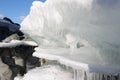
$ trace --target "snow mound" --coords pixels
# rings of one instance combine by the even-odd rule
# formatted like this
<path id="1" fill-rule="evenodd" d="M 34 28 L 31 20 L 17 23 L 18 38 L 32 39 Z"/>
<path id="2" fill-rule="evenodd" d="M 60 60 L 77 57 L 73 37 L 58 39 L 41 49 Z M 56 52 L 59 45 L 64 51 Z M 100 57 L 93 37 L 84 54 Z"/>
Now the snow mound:
<path id="1" fill-rule="evenodd" d="M 72 75 L 73 77 L 72 73 L 66 71 L 58 66 L 48 65 L 46 66 L 40 67 L 30 70 L 22 79 L 18 78 L 15 78 L 15 80 L 73 80 Z"/>

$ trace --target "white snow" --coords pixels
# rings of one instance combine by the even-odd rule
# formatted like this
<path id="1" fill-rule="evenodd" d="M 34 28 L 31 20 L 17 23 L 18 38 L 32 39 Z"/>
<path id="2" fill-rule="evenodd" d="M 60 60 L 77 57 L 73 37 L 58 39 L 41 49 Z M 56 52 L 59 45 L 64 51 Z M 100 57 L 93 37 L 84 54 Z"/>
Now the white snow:
<path id="1" fill-rule="evenodd" d="M 55 65 L 54 66 L 52 65 L 46 65 L 48 66 L 39 67 L 31 70 L 26 74 L 25 75 L 23 78 L 19 77 L 17 77 L 13 80 L 73 80 L 73 76 L 71 72 L 66 71 L 60 67 Z"/>
<path id="2" fill-rule="evenodd" d="M 20 45 L 24 45 L 37 46 L 37 44 L 33 41 L 25 41 L 15 40 L 11 40 L 11 41 L 7 43 L 5 42 L 0 42 L 0 47 L 12 47 Z"/>
<path id="3" fill-rule="evenodd" d="M 29 15 L 25 18 L 21 25 L 22 25 L 21 31 L 22 30 L 23 31 L 36 41 L 39 45 L 39 47 L 36 51 L 35 56 L 44 57 L 50 59 L 54 58 L 59 61 L 60 58 L 60 63 L 64 57 L 64 61 L 61 63 L 68 65 L 68 62 L 70 62 L 73 68 L 76 65 L 72 62 L 77 62 L 77 64 L 79 64 L 83 63 L 87 65 L 89 69 L 92 69 L 89 71 L 96 71 L 96 69 L 99 73 L 100 71 L 107 72 L 120 72 L 120 36 L 119 38 L 120 30 L 120 26 L 119 28 L 120 22 L 120 5 L 119 7 L 120 1 L 118 0 L 70 0 L 48 0 L 44 3 L 42 3 L 38 1 L 33 2 Z M 58 57 L 50 57 L 54 55 Z M 55 58 L 60 57 L 57 59 Z M 71 61 L 68 60 L 73 60 Z M 85 67 L 84 65 L 83 68 Z"/>

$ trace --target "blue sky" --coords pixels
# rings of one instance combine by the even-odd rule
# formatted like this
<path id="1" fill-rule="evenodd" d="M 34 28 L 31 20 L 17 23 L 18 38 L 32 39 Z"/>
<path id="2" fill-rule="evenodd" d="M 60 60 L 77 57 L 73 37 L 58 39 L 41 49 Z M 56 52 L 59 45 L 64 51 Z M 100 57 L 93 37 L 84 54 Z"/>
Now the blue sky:
<path id="1" fill-rule="evenodd" d="M 28 14 L 30 10 L 30 6 L 31 6 L 33 1 L 36 1 L 34 0 L 0 0 L 0 17 L 1 15 L 6 16 L 12 19 L 14 22 L 21 23 L 22 20 L 20 19 L 22 18 Z M 43 2 L 46 0 L 38 0 Z"/>

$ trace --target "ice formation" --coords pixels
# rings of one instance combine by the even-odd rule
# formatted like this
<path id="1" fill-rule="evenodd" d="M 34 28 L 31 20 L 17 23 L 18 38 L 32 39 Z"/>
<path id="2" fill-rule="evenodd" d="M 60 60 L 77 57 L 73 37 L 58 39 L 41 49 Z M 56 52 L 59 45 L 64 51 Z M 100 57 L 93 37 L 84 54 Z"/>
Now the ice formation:
<path id="1" fill-rule="evenodd" d="M 110 73 L 116 73 L 120 72 L 120 42 L 119 32 L 120 28 L 119 26 L 120 24 L 120 7 L 119 9 L 120 1 L 118 0 L 58 0 L 48 0 L 44 3 L 37 1 L 33 2 L 29 15 L 25 18 L 21 25 L 22 25 L 21 31 L 22 30 L 23 31 L 36 41 L 39 45 L 39 46 L 34 54 L 36 56 L 45 58 L 58 60 L 64 64 L 74 67 L 78 68 L 80 67 L 83 69 L 95 72 Z M 82 64 L 86 66 L 81 66 Z"/>
<path id="2" fill-rule="evenodd" d="M 20 79 L 20 77 L 16 77 L 15 80 L 73 80 L 72 74 L 71 73 L 66 71 L 62 69 L 58 66 L 54 66 L 56 65 L 52 66 L 54 65 L 46 65 L 48 66 L 39 67 L 29 71 L 24 77 Z"/>

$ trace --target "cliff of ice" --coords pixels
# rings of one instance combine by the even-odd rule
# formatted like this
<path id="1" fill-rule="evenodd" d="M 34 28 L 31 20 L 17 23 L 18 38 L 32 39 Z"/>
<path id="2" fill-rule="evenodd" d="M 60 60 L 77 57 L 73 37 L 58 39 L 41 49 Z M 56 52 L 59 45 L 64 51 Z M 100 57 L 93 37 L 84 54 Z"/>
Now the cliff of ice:
<path id="1" fill-rule="evenodd" d="M 120 62 L 119 64 L 120 58 L 120 39 L 119 34 L 120 26 L 120 1 L 118 0 L 58 0 L 48 0 L 44 3 L 38 1 L 34 1 L 30 9 L 30 13 L 28 15 L 21 24 L 22 26 L 21 30 L 32 38 L 40 45 L 37 49 L 36 47 L 36 53 L 33 55 L 45 58 L 54 59 L 62 62 L 63 63 L 68 64 L 73 66 L 75 65 L 79 66 L 82 63 L 86 64 L 87 68 L 89 68 L 92 66 L 94 72 L 94 68 L 95 69 L 99 71 L 98 69 L 101 68 L 100 71 L 104 68 L 103 73 L 106 69 L 106 72 L 111 70 L 114 72 L 120 72 Z M 60 61 L 63 60 L 64 58 L 64 61 Z M 86 66 L 81 66 L 84 67 Z"/>

